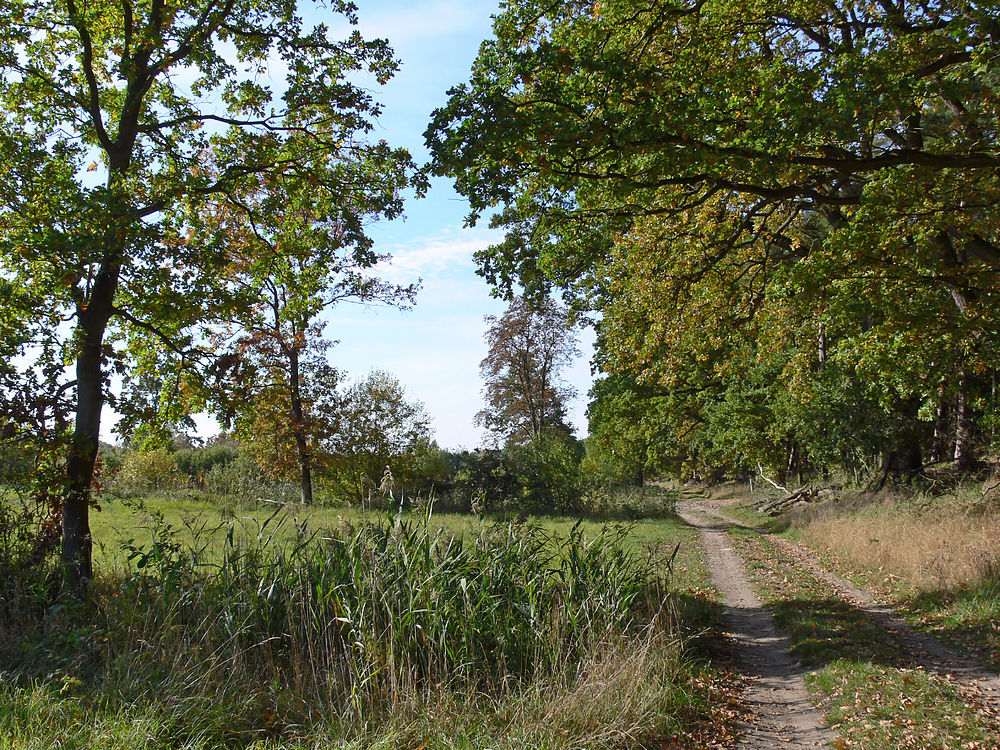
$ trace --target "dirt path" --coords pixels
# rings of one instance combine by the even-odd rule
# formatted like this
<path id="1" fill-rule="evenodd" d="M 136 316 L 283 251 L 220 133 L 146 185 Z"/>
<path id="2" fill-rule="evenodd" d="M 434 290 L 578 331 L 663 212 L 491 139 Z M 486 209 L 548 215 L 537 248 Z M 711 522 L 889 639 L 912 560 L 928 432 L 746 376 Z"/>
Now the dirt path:
<path id="1" fill-rule="evenodd" d="M 875 603 L 869 594 L 839 576 L 824 568 L 817 558 L 799 545 L 775 535 L 762 528 L 750 526 L 724 513 L 726 505 L 735 501 L 703 500 L 698 502 L 699 511 L 722 523 L 750 528 L 765 536 L 797 564 L 810 572 L 834 594 L 851 605 L 871 616 L 889 631 L 920 667 L 928 671 L 951 675 L 992 702 L 1000 703 L 1000 676 L 988 670 L 980 663 L 947 647 L 929 635 L 915 630 L 892 608 Z"/>
<path id="2" fill-rule="evenodd" d="M 771 616 L 757 598 L 745 570 L 743 562 L 730 545 L 725 532 L 728 522 L 712 518 L 713 511 L 702 502 L 693 500 L 678 505 L 678 512 L 685 521 L 700 530 L 713 583 L 724 598 L 726 623 L 739 647 L 739 657 L 747 674 L 755 678 L 747 692 L 747 698 L 756 720 L 749 726 L 739 747 L 749 750 L 763 750 L 773 748 L 814 748 L 827 746 L 833 739 L 833 734 L 824 728 L 822 716 L 811 702 L 803 680 L 804 672 L 789 655 L 787 640 L 776 631 Z"/>
<path id="3" fill-rule="evenodd" d="M 823 567 L 819 560 L 800 546 L 760 528 L 750 526 L 728 515 L 725 508 L 735 500 L 708 499 L 698 491 L 685 490 L 677 512 L 686 522 L 699 529 L 714 584 L 724 598 L 726 623 L 739 649 L 738 656 L 747 675 L 754 678 L 746 696 L 755 719 L 748 728 L 739 747 L 754 750 L 777 747 L 808 748 L 828 746 L 835 738 L 810 699 L 803 681 L 804 671 L 788 653 L 788 640 L 777 632 L 767 609 L 762 606 L 746 573 L 744 562 L 733 548 L 725 530 L 731 526 L 750 528 L 767 537 L 797 566 L 808 571 L 836 597 L 870 616 L 890 633 L 900 649 L 920 668 L 955 680 L 979 700 L 1000 708 L 1000 678 L 977 662 L 948 648 L 930 636 L 915 630 L 891 608 L 876 604 L 868 594 Z"/>

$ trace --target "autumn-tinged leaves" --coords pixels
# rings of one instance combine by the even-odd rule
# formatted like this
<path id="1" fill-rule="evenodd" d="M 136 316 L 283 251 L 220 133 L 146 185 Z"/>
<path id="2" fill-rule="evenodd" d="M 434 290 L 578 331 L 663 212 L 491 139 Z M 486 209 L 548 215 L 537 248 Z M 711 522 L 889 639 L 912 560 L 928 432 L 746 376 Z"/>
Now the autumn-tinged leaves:
<path id="1" fill-rule="evenodd" d="M 990 4 L 863 6 L 853 3 L 661 2 L 541 3 L 524 0 L 504 9 L 469 79 L 436 114 L 427 136 L 435 171 L 450 175 L 471 203 L 471 219 L 495 209 L 494 224 L 507 229 L 506 239 L 478 257 L 485 277 L 503 291 L 519 281 L 530 290 L 560 287 L 600 319 L 600 364 L 677 395 L 666 418 L 684 452 L 717 463 L 790 465 L 795 444 L 817 464 L 869 469 L 893 452 L 909 452 L 935 430 L 959 429 L 927 418 L 931 411 L 956 417 L 973 401 L 977 413 L 996 411 L 988 396 L 997 349 L 998 184 L 996 43 Z M 752 415 L 718 404 L 752 395 L 776 429 L 764 441 L 733 440 L 724 426 Z M 847 411 L 860 416 L 855 424 L 836 421 Z"/>

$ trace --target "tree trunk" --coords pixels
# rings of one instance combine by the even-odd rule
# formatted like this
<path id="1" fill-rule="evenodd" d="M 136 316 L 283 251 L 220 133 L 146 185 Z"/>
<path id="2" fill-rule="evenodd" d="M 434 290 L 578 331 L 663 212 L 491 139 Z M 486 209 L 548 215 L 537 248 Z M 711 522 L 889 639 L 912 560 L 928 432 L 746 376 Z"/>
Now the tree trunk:
<path id="1" fill-rule="evenodd" d="M 946 454 L 947 443 L 946 432 L 946 420 L 947 416 L 946 397 L 946 387 L 943 382 L 939 389 L 934 428 L 930 459 L 933 462 L 941 461 Z"/>
<path id="2" fill-rule="evenodd" d="M 817 348 L 818 371 L 821 373 L 825 371 L 825 368 L 827 356 L 827 346 L 825 328 L 824 323 L 820 322 L 818 327 Z"/>
<path id="3" fill-rule="evenodd" d="M 93 477 L 99 447 L 104 378 L 102 367 L 102 351 L 107 324 L 111 317 L 119 272 L 119 263 L 106 261 L 93 286 L 89 304 L 79 309 L 77 335 L 81 346 L 76 358 L 77 399 L 74 431 L 66 468 L 66 481 L 62 512 L 62 559 L 65 569 L 67 588 L 79 598 L 85 597 L 88 581 L 93 577 L 92 556 L 92 541 L 89 524 L 89 510 Z"/>
<path id="4" fill-rule="evenodd" d="M 298 351 L 293 347 L 289 353 L 289 378 L 292 425 L 292 429 L 296 445 L 297 455 L 300 471 L 300 498 L 302 503 L 308 505 L 313 503 L 313 489 L 311 472 L 312 466 L 311 456 L 306 435 L 306 429 L 301 398 L 300 383 L 300 373 Z"/>
<path id="5" fill-rule="evenodd" d="M 799 460 L 797 443 L 790 439 L 787 444 L 788 446 L 788 452 L 786 465 L 783 476 L 782 481 L 787 482 L 791 477 L 793 472 L 798 473 Z"/>
<path id="6" fill-rule="evenodd" d="M 953 457 L 959 470 L 970 470 L 975 463 L 973 453 L 970 446 L 968 405 L 966 396 L 967 378 L 964 368 L 960 368 L 958 374 L 958 390 L 955 400 L 955 440 Z"/>
<path id="7" fill-rule="evenodd" d="M 912 477 L 921 471 L 923 467 L 922 433 L 918 420 L 919 400 L 915 398 L 909 398 L 901 405 L 900 414 L 903 419 L 903 426 L 898 435 L 896 444 L 889 457 L 889 467 L 894 475 L 908 477 Z"/>
<path id="8" fill-rule="evenodd" d="M 996 411 L 998 406 L 997 397 L 997 375 L 995 369 L 991 373 L 991 404 L 994 411 Z M 991 420 L 990 435 L 990 450 L 996 450 L 996 419 Z"/>

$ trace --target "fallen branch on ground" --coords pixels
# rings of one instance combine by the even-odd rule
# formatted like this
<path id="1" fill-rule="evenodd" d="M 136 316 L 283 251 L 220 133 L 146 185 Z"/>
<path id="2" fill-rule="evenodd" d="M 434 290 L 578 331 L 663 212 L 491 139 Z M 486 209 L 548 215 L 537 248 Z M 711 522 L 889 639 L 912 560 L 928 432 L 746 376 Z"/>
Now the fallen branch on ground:
<path id="1" fill-rule="evenodd" d="M 798 503 L 805 502 L 810 502 L 816 498 L 818 493 L 815 488 L 805 485 L 785 496 L 768 502 L 758 508 L 759 512 L 774 516 L 779 514 L 789 507 Z"/>

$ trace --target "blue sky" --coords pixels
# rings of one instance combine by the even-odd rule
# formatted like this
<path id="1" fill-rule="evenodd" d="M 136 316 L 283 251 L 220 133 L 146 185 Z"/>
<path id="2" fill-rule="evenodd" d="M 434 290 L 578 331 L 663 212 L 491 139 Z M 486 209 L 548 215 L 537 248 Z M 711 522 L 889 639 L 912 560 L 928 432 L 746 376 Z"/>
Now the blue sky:
<path id="1" fill-rule="evenodd" d="M 392 372 L 404 383 L 410 396 L 423 401 L 433 420 L 437 439 L 444 448 L 475 447 L 483 443 L 481 432 L 472 422 L 482 403 L 478 364 L 485 355 L 483 316 L 503 312 L 503 303 L 490 297 L 488 285 L 476 275 L 471 253 L 499 239 L 499 235 L 483 226 L 470 229 L 462 228 L 468 205 L 445 180 L 437 180 L 425 199 L 408 201 L 405 220 L 375 224 L 370 230 L 381 251 L 392 253 L 394 261 L 382 274 L 393 281 L 409 283 L 421 277 L 424 285 L 414 309 L 406 312 L 344 304 L 327 312 L 327 336 L 340 342 L 330 351 L 330 362 L 353 376 L 362 377 L 374 368 Z M 418 164 L 427 160 L 422 137 L 433 109 L 445 103 L 447 89 L 467 79 L 480 42 L 491 34 L 491 18 L 498 4 L 484 0 L 433 0 L 417 3 L 395 0 L 358 0 L 361 32 L 367 37 L 388 38 L 403 66 L 394 79 L 373 93 L 386 106 L 374 136 L 409 148 Z M 565 378 L 579 393 L 569 415 L 580 437 L 586 434 L 585 403 L 591 380 L 589 366 L 592 336 L 589 330 L 582 335 L 584 353 Z"/>

